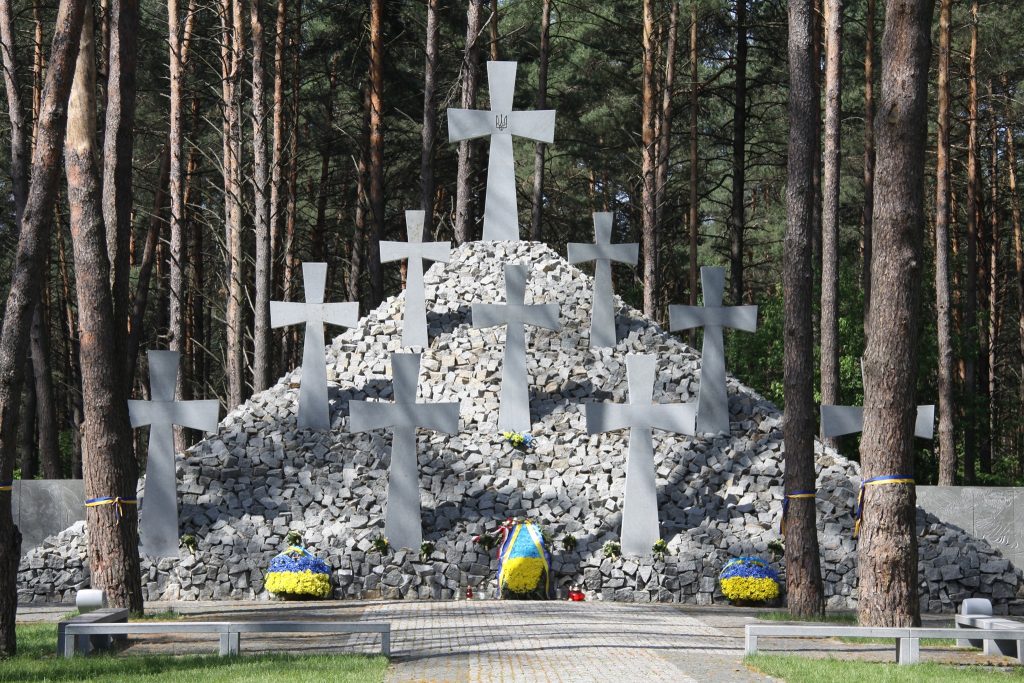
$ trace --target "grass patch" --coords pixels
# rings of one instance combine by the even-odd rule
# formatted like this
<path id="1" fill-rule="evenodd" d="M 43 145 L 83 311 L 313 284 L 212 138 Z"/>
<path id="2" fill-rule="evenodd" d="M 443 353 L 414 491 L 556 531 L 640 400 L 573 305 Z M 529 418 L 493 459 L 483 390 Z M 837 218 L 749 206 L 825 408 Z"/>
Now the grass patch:
<path id="1" fill-rule="evenodd" d="M 826 613 L 822 616 L 807 617 L 794 615 L 787 611 L 783 610 L 777 611 L 766 612 L 757 615 L 758 619 L 769 621 L 789 622 L 790 621 L 820 623 L 828 623 L 846 625 L 855 625 L 858 623 L 856 613 L 838 612 Z"/>
<path id="2" fill-rule="evenodd" d="M 842 636 L 835 638 L 841 642 L 851 644 L 876 644 L 895 645 L 895 639 L 891 638 L 858 638 Z M 923 638 L 919 640 L 921 646 L 944 647 L 956 647 L 956 639 L 950 638 Z"/>
<path id="3" fill-rule="evenodd" d="M 901 666 L 894 663 L 878 663 L 836 658 L 818 659 L 789 655 L 753 655 L 745 658 L 745 664 L 763 673 L 780 678 L 789 683 L 848 683 L 852 681 L 870 681 L 874 683 L 992 683 L 996 681 L 1024 681 L 1024 669 L 1018 667 L 1008 671 L 1002 669 L 977 667 L 962 667 L 931 663 L 924 663 L 908 666 Z"/>
<path id="4" fill-rule="evenodd" d="M 119 683 L 127 680 L 160 683 L 194 683 L 198 680 L 208 683 L 233 683 L 237 681 L 293 681 L 317 683 L 328 680 L 343 683 L 372 683 L 382 681 L 389 661 L 382 656 L 346 655 L 243 655 L 239 657 L 221 657 L 214 655 L 167 656 L 105 654 L 67 659 L 55 657 L 56 629 L 55 624 L 22 624 L 17 627 L 18 655 L 0 663 L 0 682 L 17 681 L 49 682 L 86 680 Z"/>

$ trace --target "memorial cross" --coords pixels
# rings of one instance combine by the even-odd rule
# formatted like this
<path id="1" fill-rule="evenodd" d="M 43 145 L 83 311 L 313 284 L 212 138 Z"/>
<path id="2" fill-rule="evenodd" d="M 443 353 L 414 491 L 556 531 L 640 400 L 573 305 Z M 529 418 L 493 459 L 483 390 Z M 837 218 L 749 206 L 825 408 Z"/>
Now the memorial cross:
<path id="1" fill-rule="evenodd" d="M 695 405 L 691 403 L 677 404 L 652 404 L 656 359 L 654 355 L 628 354 L 626 358 L 629 404 L 587 403 L 586 408 L 587 431 L 590 435 L 621 429 L 630 429 L 621 535 L 622 552 L 635 555 L 650 554 L 654 543 L 660 538 L 652 430 L 657 429 L 690 435 L 695 433 Z"/>
<path id="2" fill-rule="evenodd" d="M 696 429 L 698 433 L 727 433 L 729 429 L 729 418 L 723 338 L 723 327 L 754 333 L 757 325 L 757 305 L 751 305 L 726 307 L 722 305 L 724 286 L 724 269 L 716 267 L 701 267 L 701 276 L 704 306 L 673 305 L 669 307 L 670 331 L 677 331 L 700 327 L 704 328 L 700 381 L 697 406 Z"/>
<path id="3" fill-rule="evenodd" d="M 555 110 L 529 111 L 512 111 L 517 63 L 506 61 L 488 61 L 487 68 L 491 110 L 448 109 L 449 142 L 456 142 L 490 135 L 490 144 L 483 228 L 483 241 L 520 240 L 512 136 L 518 136 L 546 143 L 554 141 Z"/>
<path id="4" fill-rule="evenodd" d="M 487 304 L 473 303 L 472 308 L 472 327 L 481 328 L 506 325 L 506 336 L 499 404 L 498 429 L 519 432 L 528 432 L 531 426 L 526 361 L 525 324 L 553 330 L 560 329 L 558 304 L 539 304 L 525 305 L 525 291 L 527 279 L 527 268 L 522 265 L 505 265 L 504 272 L 507 304 Z"/>
<path id="5" fill-rule="evenodd" d="M 358 321 L 358 303 L 324 303 L 327 263 L 302 263 L 306 302 L 270 302 L 271 327 L 275 328 L 300 324 L 306 324 L 298 407 L 298 427 L 326 431 L 330 426 L 329 407 L 327 387 L 324 330 L 325 323 L 348 327 L 356 325 Z"/>
<path id="6" fill-rule="evenodd" d="M 174 397 L 180 357 L 178 351 L 148 351 L 151 400 L 128 400 L 128 409 L 132 428 L 150 425 L 143 503 L 140 527 L 142 553 L 154 557 L 177 556 L 179 543 L 174 437 L 173 429 L 175 425 L 212 432 L 218 429 L 219 400 L 174 401 Z"/>
<path id="7" fill-rule="evenodd" d="M 864 423 L 863 407 L 857 406 L 841 406 L 821 405 L 821 433 L 824 438 L 832 438 L 862 432 Z M 917 407 L 914 431 L 915 437 L 932 440 L 934 431 L 934 405 L 923 405 Z"/>
<path id="8" fill-rule="evenodd" d="M 595 244 L 571 243 L 567 245 L 569 263 L 574 264 L 590 261 L 595 261 L 595 269 L 590 336 L 590 347 L 611 347 L 617 344 L 615 319 L 614 296 L 611 274 L 611 265 L 612 261 L 636 265 L 638 257 L 638 243 L 619 244 L 611 245 L 611 237 L 614 213 L 608 212 L 594 212 L 593 217 L 595 232 Z"/>
<path id="9" fill-rule="evenodd" d="M 422 540 L 422 532 L 416 432 L 417 428 L 425 428 L 452 434 L 458 432 L 459 414 L 459 403 L 422 404 L 416 402 L 417 387 L 420 364 L 420 353 L 393 353 L 392 357 L 393 403 L 358 401 L 350 401 L 350 429 L 353 433 L 371 430 L 391 428 L 393 435 L 385 517 L 385 534 L 392 547 L 419 550 Z"/>
<path id="10" fill-rule="evenodd" d="M 423 260 L 447 262 L 451 251 L 451 242 L 422 242 L 425 211 L 405 211 L 407 231 L 407 242 L 380 241 L 380 251 L 381 263 L 404 259 L 409 259 L 406 277 L 405 305 L 402 334 L 402 347 L 429 347 L 429 341 L 426 320 L 424 273 Z"/>

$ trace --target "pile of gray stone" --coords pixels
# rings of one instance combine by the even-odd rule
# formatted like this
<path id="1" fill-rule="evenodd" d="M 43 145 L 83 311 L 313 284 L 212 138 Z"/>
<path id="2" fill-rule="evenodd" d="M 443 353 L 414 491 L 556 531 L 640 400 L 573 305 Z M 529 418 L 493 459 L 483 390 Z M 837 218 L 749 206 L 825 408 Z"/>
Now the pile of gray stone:
<path id="1" fill-rule="evenodd" d="M 715 577 L 729 558 L 755 554 L 770 560 L 779 534 L 783 477 L 782 415 L 775 406 L 731 377 L 728 381 L 731 434 L 711 437 L 655 433 L 655 461 L 662 533 L 670 548 L 666 557 L 605 557 L 604 543 L 619 540 L 628 432 L 587 436 L 584 415 L 585 402 L 627 402 L 626 353 L 653 353 L 658 357 L 655 402 L 695 401 L 701 358 L 689 346 L 619 301 L 617 346 L 603 350 L 588 346 L 591 279 L 541 243 L 480 241 L 457 248 L 448 264 L 435 264 L 426 274 L 430 347 L 423 350 L 420 401 L 459 401 L 463 423 L 457 436 L 421 431 L 418 446 L 424 536 L 433 550 L 394 548 L 381 555 L 371 543 L 382 534 L 390 441 L 389 432 L 348 433 L 349 400 L 390 399 L 390 353 L 401 349 L 402 296 L 390 299 L 334 340 L 328 351 L 332 430 L 326 433 L 296 428 L 298 369 L 227 415 L 216 434 L 194 446 L 178 464 L 181 533 L 195 536 L 196 551 L 182 548 L 178 557 L 143 562 L 144 595 L 150 600 L 270 598 L 262 586 L 269 559 L 284 549 L 287 532 L 300 531 L 305 544 L 334 569 L 335 597 L 452 599 L 473 586 L 477 595 L 492 592 L 497 560 L 472 540 L 510 517 L 532 517 L 552 538 L 553 569 L 559 589 L 577 582 L 591 598 L 707 604 L 723 601 Z M 469 304 L 502 300 L 502 265 L 508 262 L 530 265 L 527 302 L 561 304 L 561 331 L 527 330 L 534 449 L 521 452 L 504 441 L 496 426 L 504 332 L 500 328 L 476 330 L 469 326 Z M 949 612 L 966 596 L 988 597 L 1001 612 L 1024 612 L 1021 574 L 986 543 L 919 510 L 921 608 Z M 856 464 L 818 445 L 818 520 L 826 598 L 831 609 L 856 605 L 856 548 L 852 515 L 860 475 Z M 18 573 L 21 602 L 72 601 L 75 590 L 89 584 L 84 524 L 78 523 L 27 554 Z M 577 539 L 571 552 L 563 548 L 567 534 Z"/>

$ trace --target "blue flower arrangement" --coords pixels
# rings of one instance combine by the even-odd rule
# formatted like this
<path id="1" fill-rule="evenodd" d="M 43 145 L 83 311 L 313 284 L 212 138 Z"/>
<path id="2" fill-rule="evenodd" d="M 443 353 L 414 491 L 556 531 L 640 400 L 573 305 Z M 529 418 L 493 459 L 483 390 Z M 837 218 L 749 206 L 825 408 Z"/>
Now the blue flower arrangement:
<path id="1" fill-rule="evenodd" d="M 533 446 L 535 440 L 533 436 L 527 432 L 521 433 L 513 431 L 503 431 L 501 437 L 514 448 L 525 451 Z"/>
<path id="2" fill-rule="evenodd" d="M 325 562 L 317 558 L 304 548 L 293 546 L 272 559 L 269 566 L 265 584 L 268 591 L 288 596 L 326 597 L 331 591 L 330 578 L 331 570 Z"/>
<path id="3" fill-rule="evenodd" d="M 779 575 L 767 562 L 756 557 L 748 557 L 733 558 L 725 564 L 719 576 L 719 581 L 724 595 L 733 602 L 764 602 L 773 600 L 779 596 Z"/>

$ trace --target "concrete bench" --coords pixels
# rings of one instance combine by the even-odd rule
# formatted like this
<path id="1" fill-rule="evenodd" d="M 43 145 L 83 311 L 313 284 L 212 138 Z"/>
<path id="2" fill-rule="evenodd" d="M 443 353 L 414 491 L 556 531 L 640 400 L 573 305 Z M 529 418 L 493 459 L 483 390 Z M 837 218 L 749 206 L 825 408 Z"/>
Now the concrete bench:
<path id="1" fill-rule="evenodd" d="M 896 660 L 899 664 L 913 664 L 919 662 L 920 642 L 921 638 L 959 638 L 964 634 L 961 628 L 902 627 L 871 627 L 849 626 L 772 624 L 748 624 L 745 628 L 745 652 L 748 656 L 758 651 L 758 637 L 797 638 L 847 637 L 856 638 L 889 638 L 894 639 Z M 986 638 L 1000 638 L 1013 641 L 1015 645 L 1024 638 L 1024 630 L 994 629 L 986 634 Z M 1024 663 L 1024 659 L 1018 656 L 1018 662 Z"/>
<path id="2" fill-rule="evenodd" d="M 81 624 L 69 623 L 65 626 L 62 656 L 72 657 L 76 651 L 76 640 L 80 637 L 103 635 L 134 635 L 176 633 L 193 634 L 220 634 L 219 654 L 223 656 L 240 654 L 240 633 L 381 633 L 381 653 L 390 656 L 390 623 L 319 621 L 256 621 L 204 622 L 174 621 L 169 622 L 138 622 L 114 624 L 106 623 Z"/>
<path id="3" fill-rule="evenodd" d="M 962 632 L 958 637 L 957 644 L 962 646 L 983 647 L 985 655 L 998 654 L 1011 657 L 1018 657 L 1018 641 L 1013 639 L 994 639 L 988 631 L 1019 631 L 1024 635 L 1024 623 L 1003 617 L 982 615 L 968 615 L 958 614 L 955 618 L 956 626 L 965 629 L 978 629 L 986 631 L 983 638 L 978 639 L 974 638 L 964 639 Z"/>
<path id="4" fill-rule="evenodd" d="M 58 622 L 57 641 L 57 656 L 63 655 L 65 651 L 66 629 L 69 624 L 103 624 L 128 623 L 129 610 L 125 608 L 102 608 L 74 616 Z M 77 650 L 83 654 L 88 654 L 94 650 L 102 650 L 109 649 L 113 643 L 110 634 L 99 634 L 86 638 L 77 639 Z"/>

